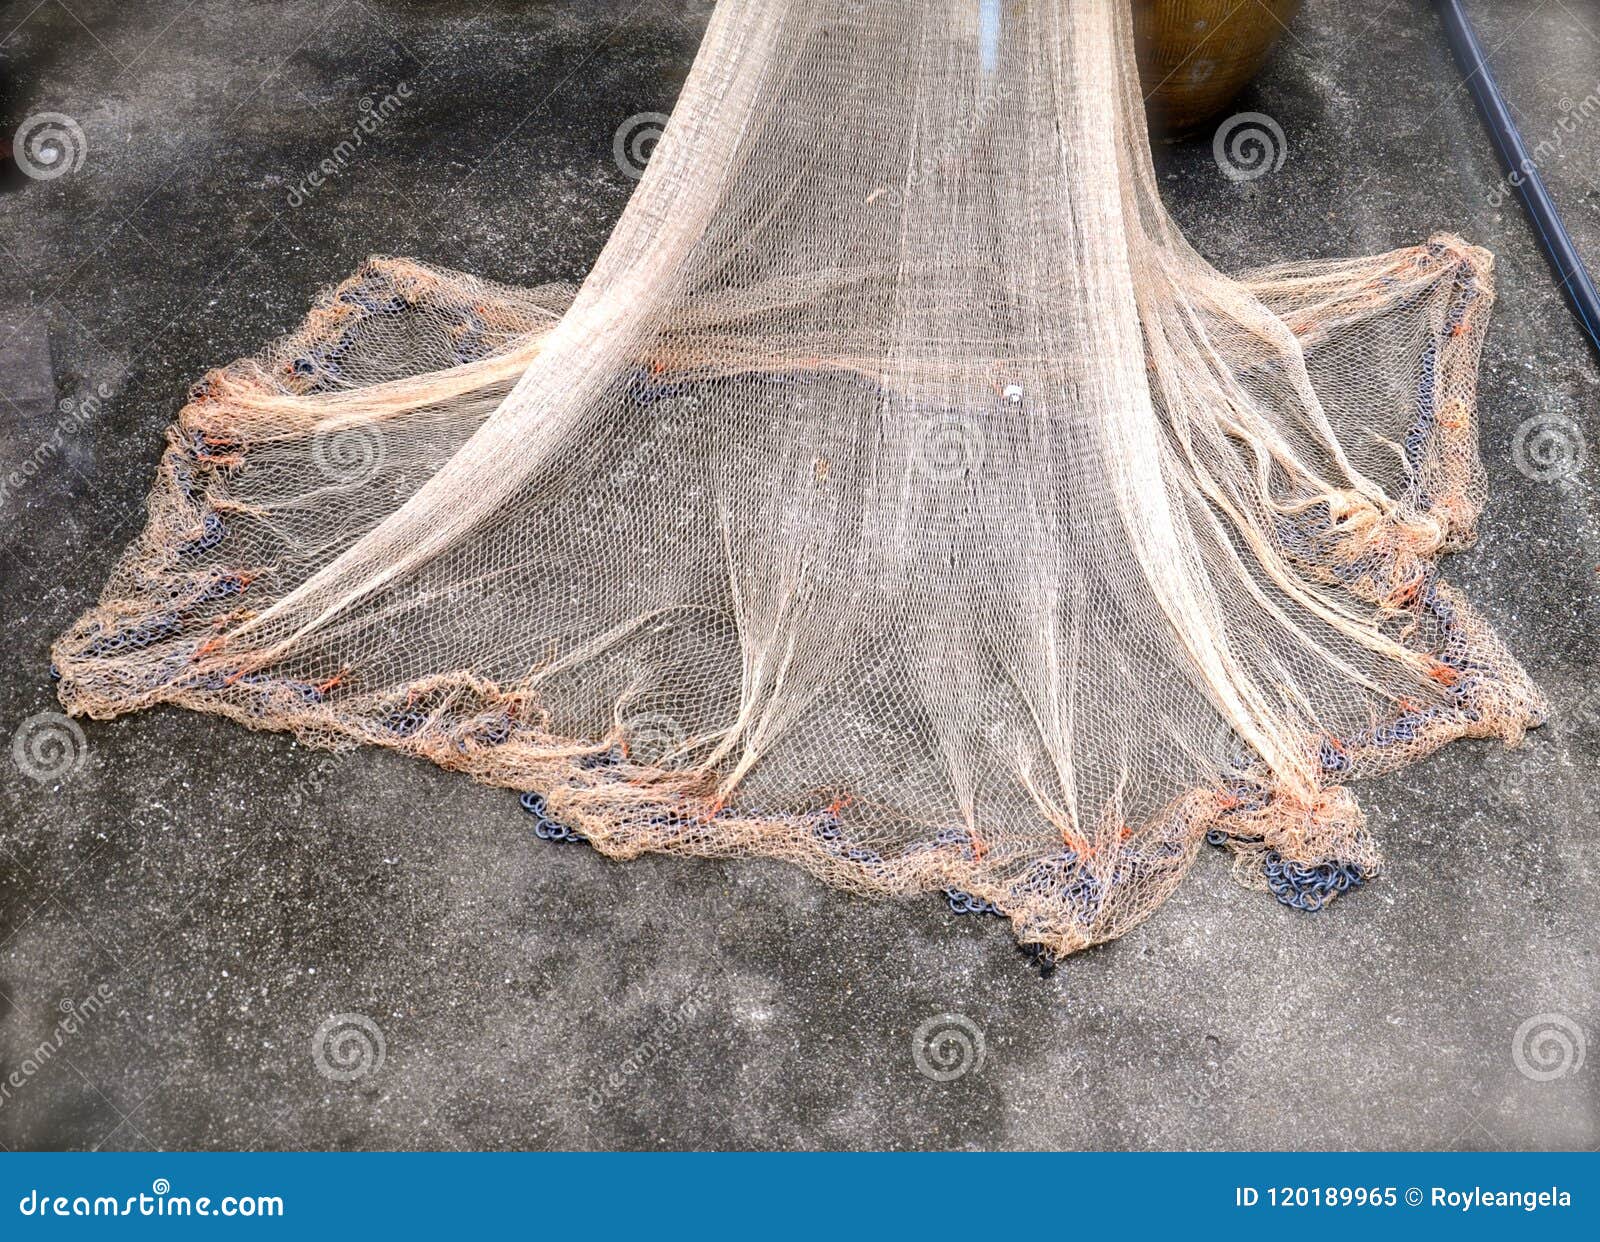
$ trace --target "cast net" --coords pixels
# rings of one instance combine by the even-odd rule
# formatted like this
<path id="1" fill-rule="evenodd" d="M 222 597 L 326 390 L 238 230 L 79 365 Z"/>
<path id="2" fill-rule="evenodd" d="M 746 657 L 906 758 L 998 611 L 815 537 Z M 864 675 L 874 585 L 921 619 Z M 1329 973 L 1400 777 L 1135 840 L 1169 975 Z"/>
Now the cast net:
<path id="1" fill-rule="evenodd" d="M 1491 295 L 1490 255 L 1448 236 L 1384 255 L 1222 276 L 1190 249 L 1163 208 L 1152 171 L 1126 2 L 1078 0 L 982 6 L 968 1 L 723 0 L 646 174 L 583 286 L 513 289 L 404 259 L 377 258 L 319 300 L 298 332 L 204 378 L 169 434 L 145 529 L 90 612 L 54 649 L 64 703 L 96 718 L 170 701 L 331 746 L 383 744 L 525 793 L 544 824 L 618 858 L 649 850 L 788 858 L 836 884 L 888 895 L 945 890 L 956 908 L 1004 914 L 1023 943 L 1056 955 L 1122 934 L 1168 895 L 1206 838 L 1235 851 L 1240 876 L 1307 910 L 1372 874 L 1379 858 L 1344 781 L 1394 768 L 1462 735 L 1518 738 L 1540 713 L 1536 692 L 1487 627 L 1435 571 L 1438 554 L 1471 540 L 1485 485 L 1475 446 L 1474 376 Z"/>

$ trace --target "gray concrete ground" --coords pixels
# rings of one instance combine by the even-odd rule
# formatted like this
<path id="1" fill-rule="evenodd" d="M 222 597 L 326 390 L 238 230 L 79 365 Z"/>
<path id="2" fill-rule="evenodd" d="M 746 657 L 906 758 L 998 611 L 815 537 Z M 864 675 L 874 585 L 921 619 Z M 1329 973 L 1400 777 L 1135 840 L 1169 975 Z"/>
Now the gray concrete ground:
<path id="1" fill-rule="evenodd" d="M 1208 133 L 1161 147 L 1163 192 L 1199 250 L 1227 270 L 1278 258 L 1377 251 L 1452 229 L 1498 253 L 1500 298 L 1484 365 L 1483 440 L 1493 492 L 1479 546 L 1450 565 L 1557 705 L 1523 751 L 1465 743 L 1405 773 L 1358 789 L 1391 860 L 1382 881 L 1312 918 L 1235 887 L 1211 856 L 1147 926 L 1040 979 L 993 920 L 954 919 L 934 897 L 896 906 L 844 897 L 779 864 L 646 859 L 624 865 L 533 837 L 510 797 L 385 752 L 332 758 L 214 719 L 166 710 L 86 728 L 82 769 L 42 784 L 0 761 L 0 1142 L 19 1147 L 1593 1147 L 1600 1143 L 1600 1066 L 1577 1057 L 1600 1028 L 1597 982 L 1597 651 L 1596 368 L 1499 173 L 1426 4 L 1311 0 L 1268 70 L 1236 107 L 1271 115 L 1286 135 L 1282 168 L 1248 184 L 1220 176 Z M 87 605 L 137 523 L 163 431 L 192 379 L 294 324 L 313 293 L 375 252 L 407 254 L 514 282 L 581 278 L 633 187 L 612 162 L 613 132 L 632 113 L 669 110 L 711 6 L 696 0 L 285 0 L 13 0 L 0 11 L 4 132 L 41 110 L 74 117 L 88 144 L 81 168 L 51 181 L 12 176 L 0 194 L 0 458 L 12 472 L 0 508 L 0 738 L 55 705 L 45 666 L 50 639 Z M 1578 0 L 1480 0 L 1472 6 L 1531 141 L 1560 138 L 1542 157 L 1580 245 L 1600 263 L 1600 10 Z M 983 1039 L 983 1062 L 949 1082 L 920 1074 L 912 1038 L 927 1019 L 960 1014 Z M 328 184 L 293 207 L 289 193 L 399 81 L 414 93 Z M 330 1040 L 316 1037 L 332 1015 L 360 1015 Z"/>

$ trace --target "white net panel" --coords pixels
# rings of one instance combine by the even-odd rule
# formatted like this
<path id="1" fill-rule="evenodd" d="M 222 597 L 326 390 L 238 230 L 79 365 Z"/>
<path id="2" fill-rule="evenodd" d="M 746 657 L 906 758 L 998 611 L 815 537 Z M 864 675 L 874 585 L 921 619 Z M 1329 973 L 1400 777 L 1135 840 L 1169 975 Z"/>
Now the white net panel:
<path id="1" fill-rule="evenodd" d="M 299 332 L 199 384 L 171 432 L 144 530 L 93 609 L 55 648 L 64 703 L 96 717 L 172 701 L 326 744 L 375 742 L 541 797 L 544 815 L 615 857 L 650 850 L 787 857 L 837 884 L 889 894 L 948 889 L 957 908 L 1003 912 L 1023 942 L 1055 955 L 1121 934 L 1165 898 L 1206 836 L 1237 851 L 1241 876 L 1306 909 L 1370 875 L 1379 859 L 1343 781 L 1397 767 L 1460 735 L 1518 737 L 1542 709 L 1524 674 L 1434 568 L 1438 553 L 1469 541 L 1484 494 L 1474 420 L 1475 369 L 1491 298 L 1490 256 L 1449 236 L 1382 256 L 1221 276 L 1189 248 L 1161 205 L 1152 170 L 1125 2 L 1007 4 L 996 26 L 970 1 L 723 0 L 646 175 L 582 288 L 511 289 L 405 260 L 378 258 L 320 300 Z"/>

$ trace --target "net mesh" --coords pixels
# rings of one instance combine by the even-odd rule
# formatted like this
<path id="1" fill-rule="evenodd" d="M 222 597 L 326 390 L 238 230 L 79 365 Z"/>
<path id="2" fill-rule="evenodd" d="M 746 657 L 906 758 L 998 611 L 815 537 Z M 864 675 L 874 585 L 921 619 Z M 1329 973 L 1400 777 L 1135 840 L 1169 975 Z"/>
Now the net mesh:
<path id="1" fill-rule="evenodd" d="M 982 7 L 958 0 L 863 5 L 849 0 L 723 0 L 639 187 L 583 286 L 514 289 L 403 259 L 378 258 L 318 300 L 299 331 L 199 383 L 169 434 L 144 531 L 53 655 L 68 708 L 99 717 L 171 701 L 326 745 L 383 744 L 533 795 L 541 816 L 614 857 L 650 850 L 785 857 L 836 884 L 889 895 L 946 889 L 955 908 L 1003 913 L 1023 943 L 1055 956 L 1122 934 L 1160 904 L 1206 839 L 1235 851 L 1241 878 L 1307 910 L 1372 875 L 1380 858 L 1344 781 L 1392 769 L 1463 735 L 1517 739 L 1542 711 L 1536 691 L 1484 623 L 1435 570 L 1439 553 L 1468 543 L 1485 493 L 1474 424 L 1475 371 L 1492 295 L 1490 255 L 1449 236 L 1384 255 L 1222 276 L 1186 245 L 1156 192 L 1126 4 L 1097 0 Z"/>

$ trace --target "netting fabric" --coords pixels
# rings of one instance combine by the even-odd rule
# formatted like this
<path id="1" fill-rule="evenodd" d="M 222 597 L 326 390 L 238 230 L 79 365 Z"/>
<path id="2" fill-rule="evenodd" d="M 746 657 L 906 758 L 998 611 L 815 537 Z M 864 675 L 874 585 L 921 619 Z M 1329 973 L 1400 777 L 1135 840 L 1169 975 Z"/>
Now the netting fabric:
<path id="1" fill-rule="evenodd" d="M 319 299 L 299 331 L 199 383 L 169 434 L 144 529 L 93 608 L 54 648 L 63 702 L 95 718 L 170 701 L 328 745 L 383 744 L 534 796 L 542 815 L 616 858 L 649 850 L 788 858 L 836 884 L 888 895 L 945 890 L 957 908 L 1004 914 L 1022 942 L 1054 956 L 1122 934 L 1163 901 L 1207 838 L 1234 851 L 1244 879 L 1308 910 L 1374 873 L 1380 858 L 1344 782 L 1394 768 L 1464 734 L 1517 740 L 1542 711 L 1536 690 L 1435 563 L 1469 540 L 1485 493 L 1474 424 L 1475 371 L 1492 295 L 1490 255 L 1447 235 L 1394 253 L 1222 276 L 1189 248 L 1162 206 L 1153 174 L 1125 1 L 1075 0 L 984 6 L 965 1 L 723 0 L 646 174 L 583 286 L 514 289 L 403 259 L 378 258 Z"/>

